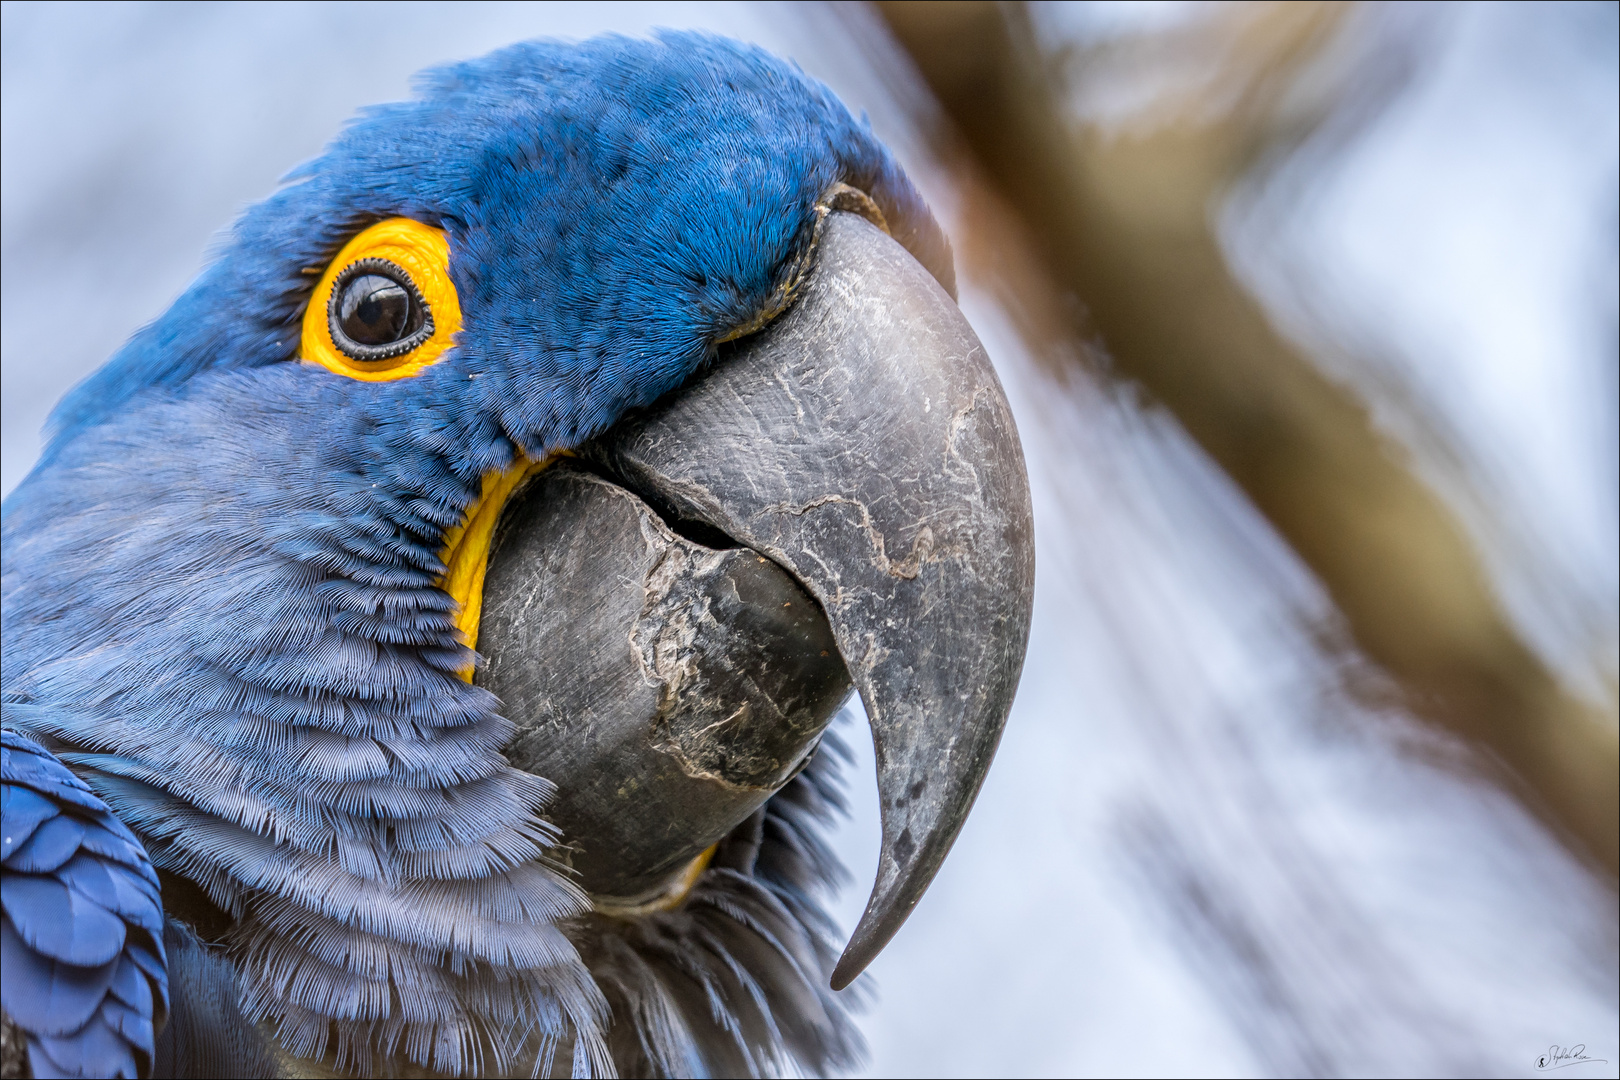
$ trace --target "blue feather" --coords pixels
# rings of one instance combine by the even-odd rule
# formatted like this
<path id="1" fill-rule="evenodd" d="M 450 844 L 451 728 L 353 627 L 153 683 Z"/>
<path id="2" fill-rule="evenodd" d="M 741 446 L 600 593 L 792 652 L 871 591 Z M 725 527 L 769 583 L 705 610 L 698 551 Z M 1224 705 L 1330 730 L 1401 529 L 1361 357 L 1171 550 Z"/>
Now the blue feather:
<path id="1" fill-rule="evenodd" d="M 174 1013 L 157 1038 L 154 1075 L 174 1077 L 273 1077 L 279 1075 L 272 1056 L 260 1033 L 243 1017 L 237 993 L 237 971 L 227 958 L 203 945 L 187 927 L 170 919 L 164 937 L 175 984 L 185 990 L 176 998 Z"/>
<path id="2" fill-rule="evenodd" d="M 117 959 L 94 968 L 61 963 L 23 941 L 8 915 L 0 924 L 0 939 L 6 975 L 5 1007 L 8 1014 L 32 1033 L 60 1034 L 80 1029 L 90 1020 L 103 1003 L 117 973 Z"/>
<path id="3" fill-rule="evenodd" d="M 47 1070 L 46 1074 L 68 1077 L 121 1077 L 133 1080 L 141 1074 L 141 1067 L 131 1049 L 131 1040 L 111 1021 L 106 1008 L 100 1010 L 80 1029 L 67 1038 L 38 1036 L 37 1045 L 54 1069 Z M 152 1045 L 152 1032 L 148 1023 L 144 1031 L 145 1045 Z M 132 1034 L 143 1034 L 130 1025 Z M 36 1063 L 35 1076 L 42 1075 Z M 32 1060 L 38 1064 L 39 1056 L 35 1053 Z M 114 1002 L 110 1007 L 115 1010 L 119 1007 Z"/>
<path id="4" fill-rule="evenodd" d="M 6 914 L 25 943 L 36 952 L 67 964 L 84 967 L 98 967 L 111 961 L 121 952 L 125 937 L 125 924 L 115 913 L 52 877 L 35 877 L 18 873 L 7 875 L 0 883 L 0 893 Z"/>
<path id="5" fill-rule="evenodd" d="M 155 1028 L 167 1014 L 168 994 L 162 944 L 162 918 L 156 878 L 137 839 L 81 781 L 38 746 L 7 730 L 0 737 L 0 783 L 3 787 L 6 831 L 12 840 L 0 879 L 0 944 L 5 972 L 0 994 L 6 1012 L 28 1032 L 31 1064 L 35 1076 L 149 1076 Z"/>
<path id="6" fill-rule="evenodd" d="M 60 812 L 54 802 L 19 785 L 6 784 L 3 789 L 3 802 L 0 806 L 0 820 L 4 827 L 0 834 L 0 859 L 9 860 L 14 853 L 29 842 L 36 830 L 57 816 Z"/>
<path id="7" fill-rule="evenodd" d="M 54 807 L 49 807 L 51 817 L 35 829 L 30 830 L 39 818 L 26 816 L 14 826 L 24 839 L 21 845 L 9 850 L 4 862 L 8 869 L 30 873 L 47 873 L 54 870 L 76 854 L 86 834 L 86 826 L 75 818 L 59 816 Z M 5 820 L 7 834 L 11 833 L 14 827 L 8 806 Z M 7 842 L 14 838 L 8 834 Z"/>

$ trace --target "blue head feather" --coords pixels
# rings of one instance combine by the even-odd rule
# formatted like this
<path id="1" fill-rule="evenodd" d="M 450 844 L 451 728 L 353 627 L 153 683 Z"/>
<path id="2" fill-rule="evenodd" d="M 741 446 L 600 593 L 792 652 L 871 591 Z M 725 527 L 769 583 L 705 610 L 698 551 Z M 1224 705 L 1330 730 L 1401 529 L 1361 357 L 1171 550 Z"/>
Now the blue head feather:
<path id="1" fill-rule="evenodd" d="M 9 723 L 48 743 L 142 837 L 156 866 L 197 883 L 230 915 L 249 1020 L 271 1019 L 289 1050 L 363 1066 L 371 1053 L 398 1054 L 452 1073 L 504 1066 L 517 1054 L 547 1054 L 572 1032 L 576 1070 L 603 1069 L 603 999 L 557 923 L 584 910 L 583 896 L 543 862 L 555 834 L 539 815 L 550 785 L 509 768 L 499 753 L 511 730 L 491 696 L 454 676 L 472 657 L 458 641 L 437 553 L 490 470 L 584 440 L 687 380 L 724 334 L 765 308 L 797 267 L 810 239 L 816 200 L 838 181 L 869 193 L 900 240 L 950 288 L 949 247 L 889 152 L 824 87 L 762 51 L 706 35 L 668 33 L 647 41 L 608 36 L 578 45 L 527 43 L 425 74 L 416 100 L 368 109 L 276 193 L 241 216 L 219 256 L 178 301 L 58 405 L 42 462 L 4 503 L 4 683 Z M 295 361 L 313 277 L 360 228 L 399 215 L 444 228 L 464 322 L 453 348 L 413 378 L 368 384 Z"/>
<path id="2" fill-rule="evenodd" d="M 455 418 L 458 453 L 482 472 L 517 444 L 534 451 L 575 444 L 680 384 L 706 355 L 715 337 L 760 311 L 804 248 L 814 202 L 833 182 L 844 181 L 872 195 L 900 241 L 951 288 L 949 247 L 925 206 L 886 149 L 826 88 L 761 50 L 701 34 L 668 32 L 652 42 L 608 35 L 579 45 L 532 42 L 422 74 L 416 100 L 366 109 L 320 157 L 291 172 L 288 186 L 243 214 L 219 258 L 183 297 L 60 404 L 51 419 L 52 452 L 79 431 L 105 420 L 151 389 L 180 390 L 200 373 L 284 363 L 297 353 L 300 318 L 314 280 L 303 268 L 323 266 L 365 223 L 392 216 L 410 217 L 446 228 L 465 319 L 458 353 L 407 384 L 346 387 L 382 417 L 419 411 Z"/>

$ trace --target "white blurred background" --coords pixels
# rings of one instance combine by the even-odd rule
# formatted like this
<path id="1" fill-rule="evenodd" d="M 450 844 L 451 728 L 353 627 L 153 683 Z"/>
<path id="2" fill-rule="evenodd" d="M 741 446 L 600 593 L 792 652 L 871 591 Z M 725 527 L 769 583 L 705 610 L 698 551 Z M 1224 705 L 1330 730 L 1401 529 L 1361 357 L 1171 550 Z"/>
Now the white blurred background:
<path id="1" fill-rule="evenodd" d="M 864 1019 L 872 1075 L 1530 1075 L 1549 1047 L 1583 1044 L 1594 1062 L 1560 1070 L 1571 1076 L 1617 1075 L 1617 931 L 1614 869 L 1478 747 L 1409 711 L 1395 681 L 1365 657 L 1320 576 L 1169 411 L 1112 367 L 1105 342 L 1045 332 L 1026 244 L 986 245 L 1000 219 L 906 52 L 874 9 L 762 4 L 4 4 L 0 39 L 3 487 L 8 493 L 30 469 L 50 405 L 187 286 L 217 230 L 320 146 L 359 105 L 405 96 L 413 71 L 529 37 L 695 26 L 760 43 L 826 81 L 894 147 L 958 242 L 963 305 L 997 363 L 1021 427 L 1035 496 L 1039 583 L 1029 660 L 998 760 L 952 857 L 906 928 L 872 967 L 879 995 Z M 1276 331 L 1357 400 L 1462 526 L 1512 630 L 1597 720 L 1596 746 L 1612 745 L 1620 613 L 1620 481 L 1617 477 L 1617 7 L 1465 4 L 1352 10 L 1340 45 L 1280 95 L 1284 109 L 1359 70 L 1382 72 L 1366 101 L 1264 159 L 1206 207 L 1223 256 Z M 1044 56 L 1074 56 L 1070 122 L 1116 139 L 1192 86 L 1199 109 L 1225 109 L 1199 70 L 1156 47 L 1250 15 L 1220 3 L 1036 4 L 1028 17 Z M 843 895 L 839 916 L 852 928 L 875 868 L 878 835 L 870 742 L 852 716 L 854 817 L 837 837 L 857 880 Z"/>

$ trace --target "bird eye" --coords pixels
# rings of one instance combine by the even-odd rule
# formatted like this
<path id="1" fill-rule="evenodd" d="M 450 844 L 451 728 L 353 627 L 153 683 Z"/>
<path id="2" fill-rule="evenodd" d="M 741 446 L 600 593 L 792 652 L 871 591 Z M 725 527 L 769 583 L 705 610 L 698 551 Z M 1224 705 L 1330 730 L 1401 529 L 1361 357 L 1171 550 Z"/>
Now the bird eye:
<path id="1" fill-rule="evenodd" d="M 360 362 L 375 362 L 400 356 L 430 338 L 434 331 L 432 313 L 408 273 L 397 264 L 382 258 L 365 258 L 348 265 L 337 276 L 329 302 L 328 319 L 333 342 L 345 355 Z"/>
<path id="2" fill-rule="evenodd" d="M 459 299 L 449 273 L 450 248 L 444 231 L 407 218 L 392 218 L 377 222 L 351 239 L 322 273 L 304 316 L 300 358 L 359 381 L 385 381 L 411 377 L 437 361 L 450 348 L 461 325 Z"/>

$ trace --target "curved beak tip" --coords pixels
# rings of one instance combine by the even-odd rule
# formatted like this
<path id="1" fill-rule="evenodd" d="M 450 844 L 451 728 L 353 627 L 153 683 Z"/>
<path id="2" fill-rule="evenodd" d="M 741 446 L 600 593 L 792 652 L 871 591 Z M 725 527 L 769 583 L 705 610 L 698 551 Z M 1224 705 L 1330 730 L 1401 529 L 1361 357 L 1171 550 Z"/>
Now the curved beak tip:
<path id="1" fill-rule="evenodd" d="M 830 979 L 835 990 L 849 985 L 897 932 L 933 879 L 968 815 L 999 741 L 1023 663 L 1033 599 L 1034 549 L 1028 481 L 1012 413 L 985 351 L 954 301 L 905 249 L 859 216 L 830 214 L 820 238 L 815 264 L 795 304 L 762 331 L 738 342 L 710 371 L 648 412 L 627 420 L 581 452 L 666 517 L 715 529 L 786 570 L 821 607 L 850 677 L 866 704 L 875 745 L 883 834 L 877 881 L 864 914 Z"/>

